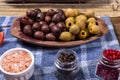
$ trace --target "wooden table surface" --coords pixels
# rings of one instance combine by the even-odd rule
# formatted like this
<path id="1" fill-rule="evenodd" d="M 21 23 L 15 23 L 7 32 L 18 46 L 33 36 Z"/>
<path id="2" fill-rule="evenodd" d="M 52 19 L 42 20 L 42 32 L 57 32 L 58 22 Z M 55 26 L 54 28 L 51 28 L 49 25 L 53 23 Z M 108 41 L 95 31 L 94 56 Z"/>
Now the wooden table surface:
<path id="1" fill-rule="evenodd" d="M 24 4 L 26 5 L 19 4 L 5 3 L 7 2 L 0 1 L 0 16 L 21 16 L 25 15 L 25 11 L 29 9 L 41 8 L 39 9 L 44 10 L 46 10 L 52 8 L 60 8 L 64 9 L 71 8 L 78 8 L 81 12 L 85 12 L 87 10 L 91 9 L 95 11 L 95 15 L 98 16 L 109 16 L 111 18 L 111 22 L 112 22 L 114 26 L 115 32 L 119 41 L 120 44 L 120 6 L 117 11 L 114 11 L 111 5 L 115 4 L 116 6 L 117 2 L 116 4 L 113 0 L 113 2 L 105 3 L 95 3 L 97 4 L 92 3 L 88 4 L 89 3 L 83 4 L 59 4 L 53 3 L 55 4 L 51 3 L 40 3 L 34 4 L 36 3 L 30 4 Z M 120 0 L 118 0 L 119 1 L 120 3 Z"/>

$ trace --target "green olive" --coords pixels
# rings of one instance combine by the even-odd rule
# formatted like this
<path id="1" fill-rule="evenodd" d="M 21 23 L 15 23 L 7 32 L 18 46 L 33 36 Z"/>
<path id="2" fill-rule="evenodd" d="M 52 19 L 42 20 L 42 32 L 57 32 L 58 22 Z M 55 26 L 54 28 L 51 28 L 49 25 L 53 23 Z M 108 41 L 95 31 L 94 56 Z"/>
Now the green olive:
<path id="1" fill-rule="evenodd" d="M 66 28 L 69 29 L 73 24 L 74 26 L 74 22 L 72 21 L 67 21 L 66 24 Z"/>
<path id="2" fill-rule="evenodd" d="M 75 35 L 79 33 L 80 29 L 78 25 L 76 24 L 72 25 L 69 29 L 69 33 L 70 32 Z"/>
<path id="3" fill-rule="evenodd" d="M 65 31 L 61 33 L 59 39 L 62 41 L 71 41 L 72 38 L 72 34 L 69 32 Z"/>
<path id="4" fill-rule="evenodd" d="M 88 17 L 87 23 L 97 24 L 96 23 L 96 19 L 93 17 L 89 18 Z"/>
<path id="5" fill-rule="evenodd" d="M 86 39 L 89 35 L 89 33 L 87 29 L 84 29 L 80 31 L 78 35 L 78 38 L 81 39 Z"/>
<path id="6" fill-rule="evenodd" d="M 76 22 L 80 20 L 81 21 L 87 22 L 85 21 L 87 21 L 87 17 L 84 15 L 80 15 L 76 17 L 75 20 Z"/>
<path id="7" fill-rule="evenodd" d="M 99 34 L 100 32 L 101 31 L 99 26 L 94 24 L 90 24 L 92 25 L 88 28 L 90 33 L 93 34 Z"/>

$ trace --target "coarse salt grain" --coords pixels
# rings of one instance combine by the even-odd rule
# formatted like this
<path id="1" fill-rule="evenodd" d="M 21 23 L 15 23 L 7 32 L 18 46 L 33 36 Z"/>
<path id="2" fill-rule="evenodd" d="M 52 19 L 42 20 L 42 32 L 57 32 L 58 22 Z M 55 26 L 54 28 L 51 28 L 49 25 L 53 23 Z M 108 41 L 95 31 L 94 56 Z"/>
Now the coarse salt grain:
<path id="1" fill-rule="evenodd" d="M 20 50 L 14 50 L 16 51 L 12 51 L 5 56 L 3 58 L 2 63 L 2 67 L 5 71 L 13 73 L 17 73 L 23 71 L 29 67 L 32 61 L 30 54 L 28 54 L 28 52 Z"/>

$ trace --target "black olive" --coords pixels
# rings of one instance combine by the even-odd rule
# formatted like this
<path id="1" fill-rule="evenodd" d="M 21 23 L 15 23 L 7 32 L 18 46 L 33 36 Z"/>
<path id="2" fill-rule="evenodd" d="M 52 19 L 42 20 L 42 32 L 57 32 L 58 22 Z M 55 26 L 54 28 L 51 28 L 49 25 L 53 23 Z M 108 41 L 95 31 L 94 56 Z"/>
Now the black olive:
<path id="1" fill-rule="evenodd" d="M 59 14 L 55 14 L 52 18 L 52 21 L 56 23 L 60 22 L 61 20 L 61 16 Z"/>
<path id="2" fill-rule="evenodd" d="M 20 20 L 21 24 L 24 25 L 29 25 L 30 23 L 29 22 L 29 18 L 27 17 L 22 17 Z"/>
<path id="3" fill-rule="evenodd" d="M 45 34 L 41 31 L 38 31 L 34 32 L 34 38 L 41 40 L 44 40 L 45 38 Z"/>
<path id="4" fill-rule="evenodd" d="M 30 17 L 31 19 L 35 19 L 35 18 L 37 14 L 38 13 L 34 10 L 30 10 L 26 11 L 26 16 Z"/>
<path id="5" fill-rule="evenodd" d="M 49 16 L 45 16 L 45 22 L 49 24 L 51 22 L 52 18 Z"/>
<path id="6" fill-rule="evenodd" d="M 46 24 L 46 25 L 48 24 L 44 21 L 40 21 L 39 24 L 42 26 Z"/>
<path id="7" fill-rule="evenodd" d="M 33 20 L 28 17 L 23 17 L 20 19 L 20 23 L 25 26 L 26 25 L 31 25 L 35 22 Z"/>
<path id="8" fill-rule="evenodd" d="M 28 20 L 30 25 L 34 25 L 33 24 L 35 21 L 32 19 L 30 19 Z"/>
<path id="9" fill-rule="evenodd" d="M 58 26 L 54 25 L 51 29 L 52 33 L 57 37 L 59 37 L 59 36 L 61 32 L 61 30 Z"/>
<path id="10" fill-rule="evenodd" d="M 57 24 L 53 22 L 52 21 L 49 25 L 50 30 L 54 25 L 55 25 Z"/>
<path id="11" fill-rule="evenodd" d="M 49 33 L 50 29 L 49 29 L 48 25 L 44 25 L 41 27 L 41 31 L 45 33 Z"/>
<path id="12" fill-rule="evenodd" d="M 45 19 L 45 15 L 42 11 L 41 13 L 38 13 L 36 17 L 36 20 L 39 21 L 44 21 Z"/>
<path id="13" fill-rule="evenodd" d="M 38 23 L 36 23 L 38 22 L 34 23 L 32 27 L 33 31 L 39 31 L 40 30 L 42 26 Z"/>
<path id="14" fill-rule="evenodd" d="M 57 23 L 57 25 L 62 31 L 65 27 L 66 29 L 66 26 L 64 22 L 61 22 Z"/>
<path id="15" fill-rule="evenodd" d="M 32 36 L 33 31 L 32 30 L 32 29 L 30 25 L 25 25 L 23 29 L 23 32 L 25 35 Z"/>
<path id="16" fill-rule="evenodd" d="M 52 17 L 55 13 L 56 12 L 52 9 L 48 9 L 47 14 L 45 14 Z"/>
<path id="17" fill-rule="evenodd" d="M 55 35 L 53 33 L 50 33 L 46 34 L 46 40 L 53 41 L 57 40 L 56 39 Z"/>
<path id="18" fill-rule="evenodd" d="M 66 18 L 65 14 L 62 14 L 61 17 L 61 21 L 63 21 L 63 23 L 66 19 Z"/>
<path id="19" fill-rule="evenodd" d="M 37 12 L 37 14 L 41 12 L 41 11 L 38 7 L 37 9 L 36 7 L 35 12 Z"/>
<path id="20" fill-rule="evenodd" d="M 64 12 L 62 9 L 56 9 L 55 12 L 61 15 L 65 13 Z"/>

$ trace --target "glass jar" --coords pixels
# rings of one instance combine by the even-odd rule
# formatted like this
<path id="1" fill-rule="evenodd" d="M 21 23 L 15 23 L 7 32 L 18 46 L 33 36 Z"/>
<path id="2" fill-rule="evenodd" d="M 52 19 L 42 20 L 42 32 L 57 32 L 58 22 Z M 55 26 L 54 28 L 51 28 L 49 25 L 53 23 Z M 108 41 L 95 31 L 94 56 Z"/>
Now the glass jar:
<path id="1" fill-rule="evenodd" d="M 77 53 L 72 50 L 66 49 L 61 49 L 63 50 L 59 50 L 56 57 L 55 66 L 56 70 L 55 71 L 55 75 L 57 79 L 58 80 L 77 80 L 77 77 L 79 69 L 78 58 L 76 54 Z"/>
<path id="2" fill-rule="evenodd" d="M 101 56 L 96 69 L 96 75 L 104 80 L 118 80 L 119 76 L 120 61 L 120 52 L 118 50 L 108 49 L 109 50 L 104 50 L 102 56 Z"/>

